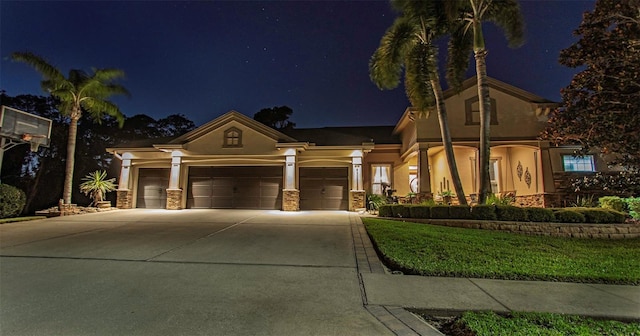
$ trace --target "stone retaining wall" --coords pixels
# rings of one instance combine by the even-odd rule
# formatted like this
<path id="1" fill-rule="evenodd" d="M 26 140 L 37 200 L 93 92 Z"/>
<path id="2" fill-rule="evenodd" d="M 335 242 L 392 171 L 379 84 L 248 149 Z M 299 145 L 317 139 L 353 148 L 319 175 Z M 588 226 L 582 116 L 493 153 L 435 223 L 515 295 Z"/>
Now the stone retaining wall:
<path id="1" fill-rule="evenodd" d="M 614 239 L 635 238 L 640 237 L 640 224 L 585 224 L 551 223 L 517 222 L 496 221 L 433 219 L 418 219 L 404 218 L 403 221 L 422 223 L 445 226 L 488 230 L 505 231 L 524 234 L 563 237 L 586 238 Z"/>

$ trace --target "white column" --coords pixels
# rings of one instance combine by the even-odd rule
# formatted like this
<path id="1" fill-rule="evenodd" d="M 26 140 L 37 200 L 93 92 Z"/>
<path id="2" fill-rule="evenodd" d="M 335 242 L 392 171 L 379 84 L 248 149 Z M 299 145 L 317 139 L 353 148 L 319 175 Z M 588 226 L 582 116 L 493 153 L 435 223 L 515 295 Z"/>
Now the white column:
<path id="1" fill-rule="evenodd" d="M 362 157 L 352 157 L 352 182 L 351 191 L 360 191 L 364 190 L 363 178 L 362 161 Z"/>
<path id="2" fill-rule="evenodd" d="M 174 152 L 172 153 L 171 170 L 170 175 L 169 188 L 167 189 L 179 189 L 180 184 L 179 183 L 180 174 L 181 162 L 181 157 L 176 155 L 179 153 Z"/>
<path id="3" fill-rule="evenodd" d="M 131 163 L 131 159 L 125 159 L 123 158 L 121 166 L 121 170 L 120 175 L 118 187 L 119 190 L 126 190 L 130 189 L 129 187 L 130 175 Z"/>
<path id="4" fill-rule="evenodd" d="M 296 164 L 296 160 L 295 151 L 293 151 L 294 155 L 287 155 L 285 165 L 285 182 L 284 189 L 297 189 L 296 184 L 296 170 L 297 172 Z"/>

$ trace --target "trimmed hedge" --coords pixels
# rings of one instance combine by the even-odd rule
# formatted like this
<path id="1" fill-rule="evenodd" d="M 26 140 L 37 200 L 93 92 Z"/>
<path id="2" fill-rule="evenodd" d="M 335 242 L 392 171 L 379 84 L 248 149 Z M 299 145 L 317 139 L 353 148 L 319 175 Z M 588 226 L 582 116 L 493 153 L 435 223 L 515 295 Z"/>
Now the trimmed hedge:
<path id="1" fill-rule="evenodd" d="M 631 197 L 624 199 L 624 200 L 629 210 L 629 213 L 633 219 L 640 219 L 640 197 Z"/>
<path id="2" fill-rule="evenodd" d="M 624 213 L 610 209 L 598 208 L 582 208 L 578 207 L 568 208 L 540 208 L 532 207 L 528 208 L 506 205 L 478 205 L 471 207 L 464 205 L 436 205 L 432 206 L 424 205 L 392 204 L 381 206 L 378 211 L 380 217 L 438 219 L 457 219 L 490 220 L 521 222 L 529 221 L 534 222 L 586 223 L 596 224 L 601 223 L 624 223 L 628 216 Z"/>
<path id="3" fill-rule="evenodd" d="M 533 207 L 523 208 L 527 213 L 527 217 L 529 221 L 534 222 L 554 222 L 555 220 L 554 212 L 550 209 Z"/>
<path id="4" fill-rule="evenodd" d="M 571 210 L 561 210 L 554 213 L 555 219 L 556 217 L 556 222 L 565 223 L 585 223 L 585 216 L 582 214 L 578 212 Z"/>
<path id="5" fill-rule="evenodd" d="M 466 205 L 454 205 L 449 207 L 450 218 L 455 219 L 470 219 L 472 218 L 471 214 L 471 210 L 470 206 Z"/>
<path id="6" fill-rule="evenodd" d="M 392 205 L 383 205 L 379 207 L 378 212 L 378 216 L 383 217 L 393 217 Z"/>
<path id="7" fill-rule="evenodd" d="M 410 206 L 408 206 L 401 204 L 394 204 L 390 207 L 392 208 L 392 213 L 393 217 L 404 218 L 410 218 Z"/>
<path id="8" fill-rule="evenodd" d="M 19 216 L 24 208 L 26 201 L 26 197 L 25 192 L 13 186 L 5 184 L 0 184 L 0 218 L 4 218 L 15 217 Z"/>
<path id="9" fill-rule="evenodd" d="M 471 208 L 471 215 L 472 219 L 479 220 L 497 220 L 497 216 L 495 210 L 495 206 L 493 205 L 484 205 L 480 204 L 472 207 Z"/>
<path id="10" fill-rule="evenodd" d="M 431 218 L 431 206 L 417 205 L 409 208 L 410 210 L 410 214 L 411 218 L 422 218 L 426 219 Z"/>
<path id="11" fill-rule="evenodd" d="M 496 205 L 495 209 L 497 218 L 498 220 L 507 221 L 527 221 L 527 213 L 523 208 L 515 206 L 507 205 Z"/>
<path id="12" fill-rule="evenodd" d="M 434 219 L 449 219 L 451 218 L 449 210 L 450 206 L 442 205 L 431 206 L 431 218 Z"/>

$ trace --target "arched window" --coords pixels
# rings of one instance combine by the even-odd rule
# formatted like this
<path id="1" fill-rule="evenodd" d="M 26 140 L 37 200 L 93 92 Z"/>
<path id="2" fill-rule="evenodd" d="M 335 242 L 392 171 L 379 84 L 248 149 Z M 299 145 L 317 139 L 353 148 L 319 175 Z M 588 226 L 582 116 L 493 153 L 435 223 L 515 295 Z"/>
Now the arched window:
<path id="1" fill-rule="evenodd" d="M 224 132 L 224 147 L 242 147 L 242 131 L 234 127 L 229 129 Z"/>

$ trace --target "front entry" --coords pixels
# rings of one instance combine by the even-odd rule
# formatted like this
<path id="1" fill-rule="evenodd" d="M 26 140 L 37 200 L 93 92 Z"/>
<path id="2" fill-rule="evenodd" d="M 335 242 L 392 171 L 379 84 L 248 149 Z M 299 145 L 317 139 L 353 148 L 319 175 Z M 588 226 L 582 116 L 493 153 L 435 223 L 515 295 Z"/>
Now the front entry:
<path id="1" fill-rule="evenodd" d="M 187 203 L 187 208 L 255 209 L 282 209 L 282 192 L 283 170 L 282 166 L 261 166 L 259 167 L 190 167 L 189 172 Z"/>
<path id="2" fill-rule="evenodd" d="M 141 168 L 139 171 L 136 208 L 159 209 L 163 209 L 166 207 L 167 197 L 166 189 L 168 188 L 169 182 L 170 169 L 166 168 Z"/>
<path id="3" fill-rule="evenodd" d="M 349 188 L 348 167 L 324 167 L 320 168 L 302 167 L 300 170 L 300 210 L 348 210 L 349 206 Z"/>

